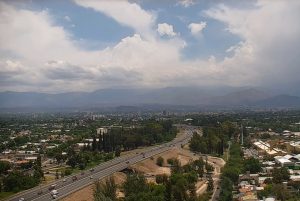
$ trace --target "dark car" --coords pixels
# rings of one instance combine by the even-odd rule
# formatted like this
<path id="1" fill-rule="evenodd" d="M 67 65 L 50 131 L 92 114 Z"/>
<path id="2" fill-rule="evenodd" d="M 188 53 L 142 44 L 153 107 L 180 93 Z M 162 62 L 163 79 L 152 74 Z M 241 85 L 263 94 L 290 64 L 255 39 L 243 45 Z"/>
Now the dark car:
<path id="1" fill-rule="evenodd" d="M 52 184 L 48 189 L 50 190 L 48 191 L 54 190 L 56 186 L 56 184 Z"/>

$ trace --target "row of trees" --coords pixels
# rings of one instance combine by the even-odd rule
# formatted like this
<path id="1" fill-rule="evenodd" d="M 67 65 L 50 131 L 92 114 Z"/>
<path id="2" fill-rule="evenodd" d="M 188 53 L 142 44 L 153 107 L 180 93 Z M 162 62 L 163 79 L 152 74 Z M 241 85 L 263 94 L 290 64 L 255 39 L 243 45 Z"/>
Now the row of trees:
<path id="1" fill-rule="evenodd" d="M 222 155 L 225 147 L 227 147 L 227 142 L 234 134 L 238 133 L 237 127 L 235 125 L 228 121 L 226 121 L 216 127 L 203 127 L 203 135 L 201 136 L 195 133 L 192 138 L 190 143 L 190 147 L 192 151 L 196 152 L 200 152 L 206 154 L 213 154 Z"/>
<path id="2" fill-rule="evenodd" d="M 232 196 L 233 184 L 236 184 L 239 178 L 239 174 L 241 174 L 243 170 L 243 160 L 242 156 L 243 154 L 239 144 L 235 143 L 230 147 L 229 154 L 230 152 L 230 157 L 223 169 L 221 179 L 221 188 L 219 200 L 222 201 L 232 201 Z"/>
<path id="3" fill-rule="evenodd" d="M 112 152 L 108 153 L 103 153 L 95 152 L 85 151 L 83 152 L 75 153 L 70 156 L 67 161 L 66 164 L 72 167 L 73 168 L 77 167 L 82 170 L 86 168 L 86 166 L 90 163 L 96 163 L 96 164 L 107 161 L 113 159 L 114 155 Z"/>
<path id="4" fill-rule="evenodd" d="M 172 140 L 176 135 L 176 128 L 172 126 L 172 121 L 168 120 L 166 121 L 162 121 L 158 122 L 153 120 L 154 121 L 148 121 L 140 126 L 133 128 L 126 129 L 122 127 L 123 128 L 113 128 L 109 130 L 108 134 L 100 135 L 93 135 L 93 142 L 89 148 L 93 151 L 101 151 L 108 152 L 115 151 L 118 149 L 122 148 L 126 150 L 136 149 L 137 147 L 144 146 L 149 146 L 154 144 Z M 96 140 L 98 137 L 99 141 Z"/>
<path id="5" fill-rule="evenodd" d="M 111 128 L 107 134 L 100 135 L 92 134 L 93 141 L 84 146 L 82 151 L 104 152 L 106 153 L 115 152 L 118 156 L 121 150 L 129 150 L 134 149 L 141 146 L 147 146 L 166 141 L 170 141 L 175 137 L 177 132 L 176 128 L 172 126 L 172 121 L 169 120 L 165 121 L 159 121 L 159 122 L 152 120 L 151 122 L 150 120 L 134 128 Z M 61 153 L 67 151 L 77 142 L 84 140 L 84 138 L 83 138 L 61 144 L 59 147 L 47 151 L 47 155 L 50 157 L 56 157 L 60 158 Z"/>

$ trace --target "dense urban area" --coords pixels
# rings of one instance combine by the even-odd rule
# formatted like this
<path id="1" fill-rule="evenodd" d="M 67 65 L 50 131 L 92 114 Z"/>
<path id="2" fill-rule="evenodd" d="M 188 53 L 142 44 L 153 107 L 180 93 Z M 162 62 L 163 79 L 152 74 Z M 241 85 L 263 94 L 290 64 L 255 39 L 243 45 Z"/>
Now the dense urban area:
<path id="1" fill-rule="evenodd" d="M 93 186 L 93 199 L 97 201 L 108 200 L 114 200 L 137 201 L 142 200 L 165 201 L 195 201 L 216 200 L 225 201 L 238 200 L 242 201 L 249 200 L 286 200 L 300 200 L 300 112 L 296 111 L 197 113 L 173 113 L 164 111 L 155 113 L 124 113 L 100 114 L 88 112 L 68 113 L 43 113 L 1 114 L 0 177 L 0 199 L 17 200 L 26 200 L 22 197 L 22 191 L 40 186 L 37 194 L 48 194 L 51 199 L 61 198 L 56 183 L 70 181 L 75 182 L 89 172 L 89 181 Z M 166 168 L 170 171 L 153 174 L 134 167 L 134 163 L 128 164 L 121 172 L 126 175 L 123 182 L 117 182 L 113 176 L 106 177 L 99 180 L 94 178 L 92 173 L 97 166 L 131 153 L 142 156 L 144 160 L 153 161 L 153 165 L 159 168 Z M 166 157 L 161 153 L 147 157 L 143 149 L 160 145 L 169 146 L 171 150 L 180 149 L 189 152 L 192 156 L 187 162 L 183 162 L 177 157 Z M 175 139 L 184 130 L 192 133 L 187 145 L 182 143 L 178 148 L 163 144 Z M 44 193 L 42 186 L 50 186 Z"/>

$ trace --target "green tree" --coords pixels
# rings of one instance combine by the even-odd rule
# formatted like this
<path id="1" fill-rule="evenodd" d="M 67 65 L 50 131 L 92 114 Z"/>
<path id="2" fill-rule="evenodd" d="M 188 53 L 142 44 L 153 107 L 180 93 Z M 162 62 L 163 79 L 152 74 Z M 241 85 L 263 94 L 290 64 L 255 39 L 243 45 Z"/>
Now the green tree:
<path id="1" fill-rule="evenodd" d="M 72 174 L 72 169 L 68 168 L 66 169 L 65 170 L 65 176 L 68 176 Z"/>
<path id="2" fill-rule="evenodd" d="M 255 157 L 251 157 L 251 158 L 244 160 L 244 170 L 246 171 L 250 171 L 250 173 L 254 174 L 260 172 L 261 170 L 261 166 L 259 160 L 254 158 Z"/>
<path id="3" fill-rule="evenodd" d="M 15 171 L 10 173 L 9 172 L 8 176 L 3 178 L 3 182 L 4 190 L 6 191 L 10 191 L 19 192 L 17 191 L 28 189 L 33 187 L 37 185 L 39 181 L 33 177 L 29 175 L 25 175 L 24 173 L 17 171 Z"/>
<path id="4" fill-rule="evenodd" d="M 176 175 L 176 176 L 171 178 L 171 180 L 173 184 L 172 194 L 173 194 L 174 201 L 184 201 L 188 199 L 188 193 L 187 195 L 188 185 L 188 181 L 182 176 L 184 175 Z"/>
<path id="5" fill-rule="evenodd" d="M 40 154 L 37 156 L 36 165 L 41 168 L 42 167 L 41 156 Z"/>
<path id="6" fill-rule="evenodd" d="M 232 194 L 233 186 L 232 188 L 233 184 L 232 181 L 227 177 L 222 177 L 221 188 L 219 200 L 222 201 L 232 201 Z"/>
<path id="7" fill-rule="evenodd" d="M 0 161 L 0 175 L 6 174 L 7 172 L 11 167 L 10 163 L 5 161 Z"/>
<path id="8" fill-rule="evenodd" d="M 78 161 L 76 157 L 72 156 L 74 157 L 69 158 L 66 164 L 72 167 L 73 168 L 75 168 L 77 164 L 77 160 Z"/>
<path id="9" fill-rule="evenodd" d="M 206 171 L 210 173 L 214 171 L 214 167 L 208 163 L 206 163 L 205 166 Z"/>
<path id="10" fill-rule="evenodd" d="M 112 176 L 108 180 L 107 178 L 104 184 L 101 184 L 99 181 L 95 182 L 94 193 L 93 192 L 94 200 L 97 201 L 116 201 L 117 199 L 116 190 L 117 192 L 117 186 Z"/>
<path id="11" fill-rule="evenodd" d="M 160 156 L 159 156 L 156 161 L 156 164 L 161 167 L 163 165 L 164 161 L 164 159 Z"/>
<path id="12" fill-rule="evenodd" d="M 96 135 L 93 135 L 92 147 L 92 151 L 96 151 L 97 150 L 97 146 Z"/>
<path id="13" fill-rule="evenodd" d="M 143 192 L 148 190 L 148 187 L 146 183 L 145 177 L 141 175 L 135 174 L 131 174 L 133 175 L 128 175 L 126 181 L 123 185 L 124 192 L 125 196 L 126 197 L 132 194 L 138 194 L 139 192 Z"/>
<path id="14" fill-rule="evenodd" d="M 272 173 L 272 175 L 273 179 L 272 179 L 274 183 L 278 184 L 284 182 L 282 181 L 286 181 L 289 180 L 290 176 L 290 175 L 287 168 L 283 167 L 279 168 L 275 168 Z"/>
<path id="15" fill-rule="evenodd" d="M 120 146 L 117 146 L 115 152 L 115 156 L 118 157 L 119 157 L 121 153 L 121 149 Z"/>
<path id="16" fill-rule="evenodd" d="M 273 188 L 272 189 L 273 194 L 277 197 L 276 198 L 282 201 L 283 201 L 287 200 L 290 196 L 289 192 L 286 190 L 282 184 L 274 184 Z"/>
<path id="17" fill-rule="evenodd" d="M 208 180 L 208 184 L 207 189 L 208 191 L 212 191 L 214 187 L 213 182 L 213 180 L 211 176 L 209 176 Z"/>
<path id="18" fill-rule="evenodd" d="M 163 175 L 156 175 L 156 183 L 161 184 L 166 184 L 168 181 L 168 176 L 165 174 L 161 174 Z"/>

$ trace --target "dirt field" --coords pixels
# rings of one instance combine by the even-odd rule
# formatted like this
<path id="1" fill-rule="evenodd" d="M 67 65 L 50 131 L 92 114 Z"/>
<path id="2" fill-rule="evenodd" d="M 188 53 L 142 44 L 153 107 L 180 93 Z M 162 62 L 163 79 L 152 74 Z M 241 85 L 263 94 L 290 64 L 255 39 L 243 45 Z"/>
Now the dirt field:
<path id="1" fill-rule="evenodd" d="M 153 159 L 147 159 L 139 163 L 132 165 L 131 168 L 135 170 L 137 172 L 146 174 L 146 176 L 149 175 L 155 176 L 156 175 L 165 174 L 170 175 L 171 171 L 167 163 L 167 159 L 174 158 L 178 159 L 180 161 L 181 165 L 185 165 L 186 164 L 190 161 L 192 160 L 191 154 L 187 151 L 181 149 L 175 148 L 173 148 L 173 149 L 162 154 L 154 156 Z M 156 161 L 159 156 L 161 156 L 164 160 L 163 167 L 156 165 Z"/>

